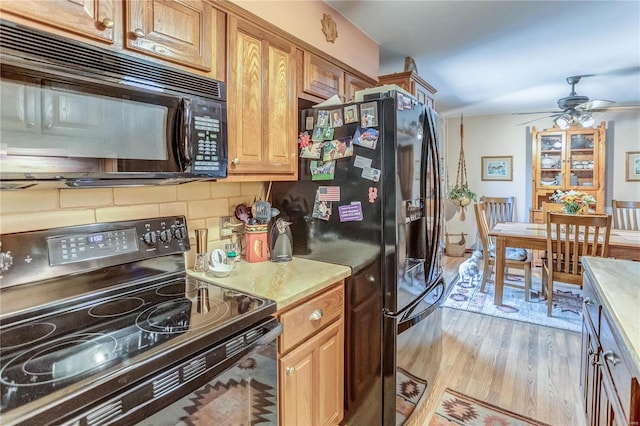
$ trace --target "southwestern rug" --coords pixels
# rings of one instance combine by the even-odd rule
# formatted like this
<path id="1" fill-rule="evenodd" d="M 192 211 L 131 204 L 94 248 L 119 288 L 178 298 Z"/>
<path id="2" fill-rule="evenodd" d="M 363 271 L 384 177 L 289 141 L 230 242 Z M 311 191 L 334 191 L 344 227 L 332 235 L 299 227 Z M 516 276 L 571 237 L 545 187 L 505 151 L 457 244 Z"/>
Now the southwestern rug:
<path id="1" fill-rule="evenodd" d="M 447 388 L 444 392 L 442 396 L 435 412 L 430 419 L 428 425 L 431 426 L 449 426 L 453 425 L 474 426 L 494 425 L 507 426 L 524 426 L 528 425 L 539 426 L 549 426 L 549 425 L 476 399 Z"/>
<path id="2" fill-rule="evenodd" d="M 580 288 L 574 285 L 558 283 L 554 283 L 554 289 L 552 317 L 546 316 L 547 302 L 541 295 L 541 277 L 534 275 L 532 279 L 532 288 L 529 303 L 524 300 L 524 290 L 505 286 L 503 293 L 503 305 L 497 306 L 493 303 L 495 288 L 493 282 L 488 282 L 485 288 L 485 292 L 480 292 L 481 274 L 472 279 L 463 279 L 459 276 L 450 287 L 448 294 L 442 306 L 504 318 L 577 332 L 581 332 L 582 308 L 582 292 Z M 509 281 L 517 281 L 521 284 L 523 278 L 510 274 L 504 280 Z"/>
<path id="3" fill-rule="evenodd" d="M 412 413 L 427 387 L 427 381 L 411 374 L 405 370 L 397 366 L 396 371 L 397 376 L 396 381 L 396 426 L 403 425 Z"/>

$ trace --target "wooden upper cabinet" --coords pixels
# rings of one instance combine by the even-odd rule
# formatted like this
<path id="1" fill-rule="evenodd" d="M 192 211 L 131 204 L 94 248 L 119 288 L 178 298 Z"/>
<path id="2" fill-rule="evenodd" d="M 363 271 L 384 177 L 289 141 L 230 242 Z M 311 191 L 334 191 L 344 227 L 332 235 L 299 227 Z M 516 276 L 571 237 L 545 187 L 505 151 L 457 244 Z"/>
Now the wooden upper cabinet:
<path id="1" fill-rule="evenodd" d="M 212 55 L 211 41 L 217 22 L 217 11 L 210 5 L 204 1 L 191 0 L 187 1 L 171 0 L 127 0 L 126 5 L 126 32 L 125 36 L 127 48 L 174 62 L 207 71 L 211 71 Z"/>
<path id="2" fill-rule="evenodd" d="M 390 84 L 395 84 L 399 86 L 416 97 L 418 101 L 435 109 L 435 105 L 434 96 L 437 90 L 413 71 L 407 71 L 379 76 L 379 85 Z"/>
<path id="3" fill-rule="evenodd" d="M 321 102 L 335 95 L 339 96 L 343 102 L 352 102 L 355 96 L 355 92 L 359 90 L 375 86 L 375 81 L 364 79 L 346 71 L 339 66 L 315 54 L 305 51 L 300 50 L 298 53 L 298 65 L 301 70 L 302 78 L 299 78 L 300 83 L 300 90 L 297 97 L 317 102 Z"/>
<path id="4" fill-rule="evenodd" d="M 16 0 L 8 1 L 3 0 L 0 4 L 0 8 L 5 16 L 10 19 L 14 16 L 30 22 L 35 22 L 45 27 L 50 27 L 94 40 L 110 44 L 115 42 L 114 29 L 121 16 L 120 1 L 116 0 L 59 0 L 23 1 Z"/>
<path id="5" fill-rule="evenodd" d="M 277 175 L 278 179 L 289 180 L 297 180 L 297 106 L 295 77 L 296 67 L 294 46 L 287 41 L 258 26 L 230 15 L 229 20 L 229 34 L 228 56 L 229 60 L 228 83 L 229 173 L 233 175 L 263 175 L 267 178 Z"/>

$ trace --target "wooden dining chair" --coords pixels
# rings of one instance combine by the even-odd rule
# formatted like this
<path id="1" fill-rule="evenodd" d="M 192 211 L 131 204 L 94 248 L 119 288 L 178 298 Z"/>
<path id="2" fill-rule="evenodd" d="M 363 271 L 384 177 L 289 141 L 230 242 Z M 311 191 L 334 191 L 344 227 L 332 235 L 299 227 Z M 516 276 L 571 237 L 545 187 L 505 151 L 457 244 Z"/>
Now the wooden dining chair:
<path id="1" fill-rule="evenodd" d="M 549 212 L 546 219 L 547 243 L 546 257 L 543 261 L 542 282 L 542 289 L 547 298 L 547 315 L 551 317 L 553 302 L 553 285 L 555 281 L 582 286 L 582 279 L 583 267 L 581 262 L 582 256 L 607 257 L 612 218 L 610 215 L 578 215 Z"/>
<path id="2" fill-rule="evenodd" d="M 543 216 L 543 220 L 546 222 L 547 213 L 550 212 L 560 213 L 564 212 L 564 208 L 562 204 L 558 203 L 548 202 L 543 202 L 542 205 Z"/>
<path id="3" fill-rule="evenodd" d="M 479 234 L 483 248 L 483 272 L 480 291 L 484 293 L 486 283 L 490 276 L 495 265 L 495 245 L 489 234 L 489 227 L 484 203 L 481 202 L 474 205 L 475 216 Z M 519 288 L 525 290 L 525 300 L 529 302 L 531 286 L 531 256 L 529 251 L 521 249 L 514 249 L 506 248 L 505 269 L 512 268 L 516 268 L 524 271 L 524 286 L 517 283 L 505 282 L 505 286 Z"/>
<path id="4" fill-rule="evenodd" d="M 507 197 L 494 197 L 482 196 L 479 201 L 483 203 L 489 229 L 491 229 L 499 222 L 513 222 L 514 213 L 515 197 L 511 196 Z"/>
<path id="5" fill-rule="evenodd" d="M 613 228 L 625 230 L 640 230 L 640 201 L 624 201 L 612 200 L 613 218 Z"/>

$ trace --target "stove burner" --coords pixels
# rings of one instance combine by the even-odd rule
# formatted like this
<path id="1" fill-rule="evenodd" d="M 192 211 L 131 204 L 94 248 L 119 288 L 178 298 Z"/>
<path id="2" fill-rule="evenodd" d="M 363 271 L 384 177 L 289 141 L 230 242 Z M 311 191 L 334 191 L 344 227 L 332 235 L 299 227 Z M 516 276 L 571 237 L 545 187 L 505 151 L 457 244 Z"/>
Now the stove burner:
<path id="1" fill-rule="evenodd" d="M 156 289 L 156 294 L 161 296 L 165 296 L 184 297 L 185 295 L 185 290 L 189 293 L 189 289 L 185 289 L 185 282 L 181 280 L 180 282 L 172 284 L 165 285 L 160 287 Z M 193 284 L 186 283 L 186 287 L 194 287 Z"/>
<path id="2" fill-rule="evenodd" d="M 104 317 L 104 318 L 121 316 L 134 311 L 144 305 L 145 301 L 138 297 L 126 297 L 124 298 L 120 298 L 104 302 L 90 308 L 88 314 L 97 318 Z"/>
<path id="3" fill-rule="evenodd" d="M 18 348 L 44 339 L 51 335 L 56 329 L 56 325 L 48 322 L 43 323 L 23 324 L 24 325 L 17 326 L 0 333 L 0 347 L 4 351 Z"/>
<path id="4" fill-rule="evenodd" d="M 186 298 L 181 300 L 175 300 L 160 303 L 152 306 L 143 311 L 136 319 L 136 324 L 141 330 L 153 333 L 166 334 L 183 333 L 189 330 L 192 303 Z"/>
<path id="5" fill-rule="evenodd" d="M 40 345 L 20 354 L 7 362 L 0 371 L 0 383 L 7 385 L 19 387 L 24 386 L 38 386 L 44 384 L 50 384 L 77 376 L 86 375 L 93 370 L 100 369 L 117 355 L 117 341 L 111 336 L 98 333 L 81 333 L 64 337 L 45 344 Z"/>

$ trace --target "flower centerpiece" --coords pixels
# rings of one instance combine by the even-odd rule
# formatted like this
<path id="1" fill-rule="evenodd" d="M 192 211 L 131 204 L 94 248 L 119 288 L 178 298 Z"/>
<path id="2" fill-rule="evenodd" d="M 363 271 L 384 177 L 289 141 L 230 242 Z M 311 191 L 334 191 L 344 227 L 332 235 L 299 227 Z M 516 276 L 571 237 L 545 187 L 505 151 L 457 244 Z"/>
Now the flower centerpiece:
<path id="1" fill-rule="evenodd" d="M 558 190 L 550 196 L 550 199 L 559 204 L 563 204 L 564 212 L 568 214 L 577 214 L 587 208 L 590 204 L 594 204 L 596 201 L 592 195 L 582 192 L 574 190 L 570 190 L 565 192 Z"/>

